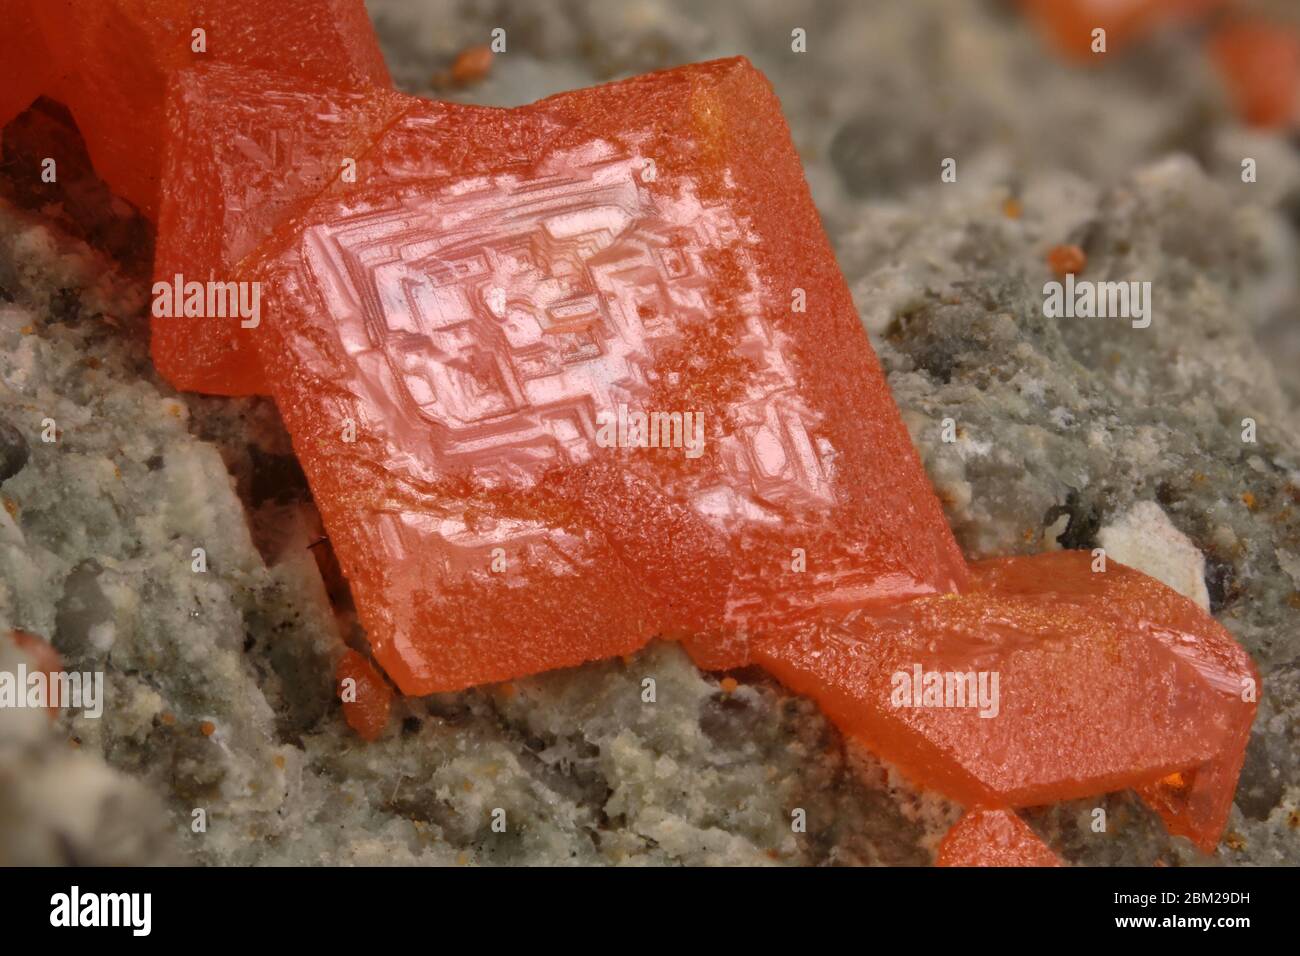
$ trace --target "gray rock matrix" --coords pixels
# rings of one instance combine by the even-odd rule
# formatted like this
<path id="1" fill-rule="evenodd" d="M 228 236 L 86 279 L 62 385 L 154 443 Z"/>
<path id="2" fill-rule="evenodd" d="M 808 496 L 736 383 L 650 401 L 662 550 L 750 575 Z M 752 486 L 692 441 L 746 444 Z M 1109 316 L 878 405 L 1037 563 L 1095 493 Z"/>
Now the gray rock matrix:
<path id="1" fill-rule="evenodd" d="M 1129 793 L 1024 811 L 1027 821 L 1068 861 L 1084 864 L 1300 862 L 1296 717 L 1300 707 L 1300 385 L 1296 271 L 1300 156 L 1287 140 L 1237 126 L 1195 36 L 1167 37 L 1093 71 L 1058 63 L 1006 4 L 981 0 L 690 2 L 369 0 L 396 82 L 411 92 L 504 106 L 646 70 L 743 52 L 770 77 L 780 97 L 837 253 L 909 429 L 964 550 L 970 558 L 1120 542 L 1167 581 L 1186 581 L 1252 654 L 1264 678 L 1260 707 L 1226 840 L 1211 859 L 1175 838 Z M 344 726 L 331 675 L 345 641 L 361 638 L 354 618 L 333 609 L 311 551 L 320 525 L 271 402 L 177 395 L 154 374 L 147 354 L 146 277 L 129 274 L 34 213 L 0 202 L 0 623 L 50 638 L 71 668 L 105 673 L 104 717 L 0 709 L 0 863 L 407 864 L 926 864 L 960 808 L 916 790 L 759 672 L 735 674 L 736 687 L 695 670 L 674 645 L 653 645 L 637 656 L 456 694 L 401 700 L 385 737 L 367 745 Z M 1120 319 L 1044 319 L 1045 252 L 1062 242 L 1084 247 L 1091 279 L 1151 281 L 1155 319 L 1145 330 Z M 482 84 L 448 91 L 436 79 L 459 49 L 486 42 L 493 27 L 505 28 L 508 46 Z M 0 639 L 0 671 L 15 668 L 23 653 Z M 1258 183 L 1241 183 L 1242 157 L 1258 161 Z M 958 182 L 940 183 L 940 161 L 957 159 Z M 807 53 L 790 52 L 793 28 L 807 30 Z M 656 702 L 642 702 L 642 678 L 656 678 Z M 1095 806 L 1107 808 L 1106 832 L 1091 831 Z M 506 833 L 491 830 L 495 809 L 506 811 Z M 941 440 L 944 418 L 955 422 L 957 441 Z M 201 546 L 208 570 L 191 569 Z"/>

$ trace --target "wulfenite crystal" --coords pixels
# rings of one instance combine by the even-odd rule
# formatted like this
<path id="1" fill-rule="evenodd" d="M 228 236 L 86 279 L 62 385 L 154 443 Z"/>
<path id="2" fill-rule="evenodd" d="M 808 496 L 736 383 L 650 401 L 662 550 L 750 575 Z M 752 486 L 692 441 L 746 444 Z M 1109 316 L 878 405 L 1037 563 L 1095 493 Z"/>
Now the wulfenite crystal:
<path id="1" fill-rule="evenodd" d="M 161 316 L 156 293 L 150 352 L 160 373 L 178 389 L 233 396 L 268 392 L 254 342 L 264 321 L 270 321 L 259 295 L 255 314 L 239 314 L 229 303 L 241 293 L 251 302 L 251 288 L 234 284 L 240 262 L 269 237 L 280 223 L 305 210 L 317 195 L 356 164 L 380 130 L 410 108 L 411 100 L 381 86 L 354 93 L 286 75 L 217 65 L 186 68 L 175 73 L 168 96 L 166 149 L 154 273 L 157 287 L 215 281 L 223 295 L 214 308 L 182 309 Z"/>
<path id="2" fill-rule="evenodd" d="M 795 639 L 776 637 L 759 643 L 755 659 L 790 688 L 813 697 L 838 724 L 917 782 L 969 806 L 1027 807 L 1133 787 L 1161 814 L 1170 829 L 1211 850 L 1226 822 L 1256 707 L 1257 677 L 1250 659 L 1225 630 L 1193 603 L 1155 580 L 1112 562 L 1098 574 L 1088 553 L 1067 551 L 1022 558 L 997 559 L 973 565 L 973 586 L 964 594 L 922 598 L 836 620 L 816 619 Z"/>
<path id="3" fill-rule="evenodd" d="M 965 568 L 863 332 L 812 203 L 776 100 L 767 82 L 742 59 L 670 70 L 505 111 L 418 101 L 363 154 L 356 185 L 337 181 L 241 277 L 263 279 L 274 319 L 251 332 L 380 662 L 408 694 L 448 690 L 629 652 L 655 636 L 681 637 L 703 667 L 724 668 L 747 664 L 749 636 L 779 630 L 790 616 L 951 591 L 965 580 Z"/>
<path id="4" fill-rule="evenodd" d="M 969 812 L 946 834 L 939 847 L 937 865 L 951 867 L 1060 867 L 1061 861 L 1013 811 L 976 809 Z"/>
<path id="5" fill-rule="evenodd" d="M 366 88 L 391 82 L 361 0 L 33 0 L 8 0 L 16 13 L 31 12 L 40 27 L 49 56 L 48 76 L 41 76 L 38 90 L 68 106 L 84 137 L 97 172 L 113 190 L 154 219 L 157 210 L 161 160 L 164 146 L 164 102 L 169 76 L 183 67 L 206 63 L 227 63 L 288 73 L 327 87 Z M 5 36 L 1 60 L 33 57 L 20 38 Z"/>
<path id="6" fill-rule="evenodd" d="M 1225 4 L 1228 0 L 1020 0 L 1021 5 L 1043 33 L 1063 55 L 1082 62 L 1117 50 L 1158 28 L 1191 22 Z M 1099 45 L 1098 30 L 1104 31 L 1104 45 Z"/>

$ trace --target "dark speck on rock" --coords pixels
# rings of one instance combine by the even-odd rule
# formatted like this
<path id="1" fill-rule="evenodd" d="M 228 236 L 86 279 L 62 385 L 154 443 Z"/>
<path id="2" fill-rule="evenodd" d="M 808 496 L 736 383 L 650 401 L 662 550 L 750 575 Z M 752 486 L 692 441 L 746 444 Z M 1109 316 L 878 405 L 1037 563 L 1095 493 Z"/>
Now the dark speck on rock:
<path id="1" fill-rule="evenodd" d="M 953 304 L 932 299 L 900 317 L 889 332 L 890 341 L 912 360 L 915 366 L 943 384 L 950 383 L 964 360 L 979 349 L 981 331 L 988 320 L 989 306 L 983 302 Z"/>
<path id="2" fill-rule="evenodd" d="M 179 736 L 172 753 L 171 768 L 171 783 L 177 793 L 188 799 L 211 797 L 216 794 L 225 773 L 224 763 L 219 759 L 219 747 L 210 738 L 201 736 Z"/>
<path id="3" fill-rule="evenodd" d="M 1054 506 L 1048 510 L 1044 518 L 1044 526 L 1049 526 L 1063 515 L 1068 516 L 1067 526 L 1057 539 L 1061 547 L 1068 549 L 1093 549 L 1096 545 L 1098 532 L 1102 523 L 1101 515 L 1097 508 L 1084 500 L 1077 490 L 1069 490 L 1065 504 Z"/>
<path id="4" fill-rule="evenodd" d="M 80 297 L 76 289 L 63 288 L 54 293 L 50 302 L 50 315 L 54 322 L 70 322 L 79 316 L 81 308 Z"/>
<path id="5" fill-rule="evenodd" d="M 893 196 L 906 189 L 935 179 L 943 158 L 959 155 L 958 147 L 970 148 L 971 133 L 961 129 L 962 123 L 924 125 L 909 121 L 907 115 L 915 106 L 883 95 L 868 105 L 866 110 L 848 121 L 833 137 L 829 150 L 830 161 L 848 192 L 856 197 Z"/>
<path id="6" fill-rule="evenodd" d="M 1217 613 L 1236 596 L 1235 573 L 1232 565 L 1211 554 L 1206 554 L 1206 567 L 1205 580 L 1210 601 L 1210 609 L 1212 613 Z"/>
<path id="7" fill-rule="evenodd" d="M 29 447 L 23 434 L 14 426 L 6 420 L 0 418 L 0 482 L 6 481 L 24 468 L 29 458 Z"/>
<path id="8" fill-rule="evenodd" d="M 1278 771 L 1276 755 L 1270 752 L 1270 742 L 1263 734 L 1253 734 L 1248 748 L 1235 801 L 1244 815 L 1255 820 L 1265 820 L 1283 799 L 1285 788 L 1283 777 Z"/>
<path id="9" fill-rule="evenodd" d="M 1159 482 L 1156 488 L 1156 500 L 1163 506 L 1167 508 L 1178 503 L 1183 498 L 1183 490 L 1170 481 L 1164 480 Z"/>
<path id="10" fill-rule="evenodd" d="M 305 476 L 298 461 L 292 455 L 270 454 L 263 451 L 255 445 L 249 445 L 249 452 L 252 463 L 250 497 L 254 506 L 270 500 L 280 502 L 307 499 L 310 495 Z"/>
<path id="11" fill-rule="evenodd" d="M 738 749 L 753 736 L 753 723 L 757 718 L 752 708 L 742 699 L 726 694 L 717 694 L 703 702 L 699 719 L 701 728 L 708 738 L 718 746 L 728 749 Z"/>

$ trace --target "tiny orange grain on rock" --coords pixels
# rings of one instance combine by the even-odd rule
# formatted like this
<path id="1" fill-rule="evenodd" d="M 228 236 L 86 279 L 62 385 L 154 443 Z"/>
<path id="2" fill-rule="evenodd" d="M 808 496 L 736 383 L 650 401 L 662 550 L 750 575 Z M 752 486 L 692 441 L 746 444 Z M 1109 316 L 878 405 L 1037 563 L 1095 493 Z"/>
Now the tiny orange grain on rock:
<path id="1" fill-rule="evenodd" d="M 62 671 L 63 667 L 61 655 L 51 644 L 38 635 L 19 629 L 10 629 L 9 634 L 11 641 L 33 661 L 36 670 L 50 677 Z M 58 711 L 58 702 L 51 697 L 46 709 L 52 719 Z"/>
<path id="2" fill-rule="evenodd" d="M 479 45 L 463 49 L 453 61 L 450 71 L 451 80 L 457 85 L 466 85 L 481 81 L 490 73 L 494 55 L 488 46 Z"/>
<path id="3" fill-rule="evenodd" d="M 339 663 L 336 673 L 339 694 L 342 700 L 345 720 L 364 740 L 376 740 L 388 724 L 393 695 L 392 689 L 369 660 L 355 650 L 348 649 Z"/>
<path id="4" fill-rule="evenodd" d="M 1061 244 L 1053 247 L 1048 253 L 1047 262 L 1053 273 L 1062 278 L 1070 274 L 1080 274 L 1086 266 L 1087 261 L 1085 252 L 1078 246 L 1070 244 Z"/>

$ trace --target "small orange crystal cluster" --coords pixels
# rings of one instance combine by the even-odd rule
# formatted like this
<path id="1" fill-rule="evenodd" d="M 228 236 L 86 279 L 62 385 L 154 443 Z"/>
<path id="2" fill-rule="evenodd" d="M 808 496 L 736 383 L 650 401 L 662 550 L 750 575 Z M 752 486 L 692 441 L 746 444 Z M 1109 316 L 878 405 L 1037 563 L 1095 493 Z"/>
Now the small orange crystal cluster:
<path id="1" fill-rule="evenodd" d="M 1046 37 L 1064 56 L 1077 60 L 1087 60 L 1096 53 L 1119 49 L 1160 27 L 1192 22 L 1227 4 L 1229 0 L 1020 0 L 1021 6 Z M 1098 30 L 1104 31 L 1104 46 L 1098 47 Z"/>
<path id="2" fill-rule="evenodd" d="M 1296 27 L 1245 13 L 1232 12 L 1230 0 L 1020 0 L 1021 6 L 1046 39 L 1064 57 L 1077 63 L 1101 63 L 1100 55 L 1119 52 L 1161 28 L 1193 25 L 1212 15 L 1217 15 L 1206 42 L 1207 52 L 1219 72 L 1236 111 L 1247 124 L 1263 128 L 1286 128 L 1300 120 L 1300 31 Z"/>
<path id="3" fill-rule="evenodd" d="M 194 311 L 154 318 L 154 360 L 177 387 L 229 395 L 271 392 L 287 424 L 380 665 L 404 693 L 425 695 L 632 652 L 654 637 L 678 639 L 706 670 L 760 664 L 920 784 L 979 809 L 951 834 L 943 861 L 1050 862 L 1010 809 L 1133 787 L 1179 832 L 1210 851 L 1224 828 L 1255 709 L 1255 672 L 1248 657 L 1210 616 L 1157 581 L 1113 564 L 1100 574 L 1077 552 L 964 564 L 839 274 L 771 87 L 743 58 L 684 67 L 503 110 L 424 101 L 393 93 L 359 0 L 262 4 L 199 0 L 6 3 L 28 40 L 6 40 L 5 63 L 24 63 L 6 118 L 42 89 L 67 100 L 104 178 L 158 220 L 156 276 L 163 290 L 189 281 L 258 284 L 264 313 L 251 323 Z M 385 731 L 391 691 L 367 658 L 349 650 L 338 668 L 348 722 L 367 739 Z M 953 690 L 977 696 L 976 677 L 997 680 L 996 701 L 981 709 L 952 700 Z"/>

